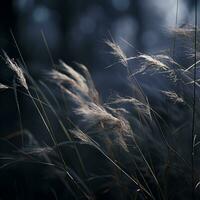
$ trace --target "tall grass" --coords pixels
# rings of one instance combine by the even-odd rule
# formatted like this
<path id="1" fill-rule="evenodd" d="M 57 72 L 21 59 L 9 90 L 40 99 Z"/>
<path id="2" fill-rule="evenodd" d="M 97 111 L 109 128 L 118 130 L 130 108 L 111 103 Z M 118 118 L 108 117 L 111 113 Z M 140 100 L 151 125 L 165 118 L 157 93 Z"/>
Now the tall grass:
<path id="1" fill-rule="evenodd" d="M 190 44 L 192 32 L 195 46 L 195 51 L 189 54 L 194 55 L 194 63 L 189 66 L 184 66 L 175 59 L 175 42 L 172 56 L 166 55 L 151 55 L 139 53 L 129 58 L 114 41 L 105 41 L 118 61 L 111 65 L 120 64 L 127 69 L 127 86 L 131 91 L 131 96 L 115 95 L 106 102 L 102 102 L 101 96 L 98 92 L 86 66 L 79 64 L 72 67 L 61 61 L 56 66 L 52 58 L 53 69 L 49 71 L 43 71 L 39 80 L 35 80 L 28 72 L 23 59 L 23 64 L 17 63 L 4 52 L 4 58 L 13 75 L 13 84 L 0 84 L 1 95 L 8 93 L 14 93 L 14 101 L 17 107 L 20 126 L 15 132 L 8 133 L 0 138 L 0 199 L 147 199 L 198 199 L 200 195 L 199 152 L 199 135 L 200 107 L 199 63 L 198 56 L 200 49 L 198 44 L 197 14 L 195 20 L 195 28 L 177 28 L 171 32 L 175 33 L 174 41 L 178 37 Z M 32 124 L 28 127 L 27 112 Z M 177 25 L 178 14 L 175 21 Z M 192 57 L 188 57 L 189 62 Z"/>

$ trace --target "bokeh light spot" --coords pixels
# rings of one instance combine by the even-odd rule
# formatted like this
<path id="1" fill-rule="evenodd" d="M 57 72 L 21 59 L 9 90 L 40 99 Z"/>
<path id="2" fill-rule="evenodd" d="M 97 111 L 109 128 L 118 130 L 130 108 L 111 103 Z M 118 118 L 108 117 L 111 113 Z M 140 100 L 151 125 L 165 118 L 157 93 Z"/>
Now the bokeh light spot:
<path id="1" fill-rule="evenodd" d="M 130 4 L 130 0 L 112 0 L 112 3 L 115 9 L 121 11 L 125 11 L 129 8 Z"/>

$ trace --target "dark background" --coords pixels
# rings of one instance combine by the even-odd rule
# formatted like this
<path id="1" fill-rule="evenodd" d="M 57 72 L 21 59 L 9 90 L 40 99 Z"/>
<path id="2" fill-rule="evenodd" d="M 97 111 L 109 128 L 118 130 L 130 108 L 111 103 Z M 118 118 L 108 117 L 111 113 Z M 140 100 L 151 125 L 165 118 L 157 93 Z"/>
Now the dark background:
<path id="1" fill-rule="evenodd" d="M 103 96 L 108 96 L 112 90 L 120 91 L 124 91 L 123 78 L 120 73 L 124 71 L 121 66 L 108 69 L 104 68 L 116 61 L 109 53 L 109 48 L 105 45 L 104 40 L 113 38 L 129 56 L 135 56 L 136 49 L 142 52 L 155 53 L 168 49 L 172 47 L 172 38 L 169 34 L 169 29 L 175 27 L 176 11 L 176 0 L 78 0 L 12 0 L 6 0 L 1 2 L 0 11 L 0 47 L 6 51 L 10 57 L 17 59 L 19 55 L 11 34 L 11 29 L 13 33 L 23 56 L 29 67 L 29 70 L 36 74 L 39 69 L 51 67 L 51 61 L 48 54 L 42 34 L 43 32 L 54 61 L 56 64 L 58 59 L 62 59 L 70 65 L 75 61 L 87 65 L 99 90 L 100 90 Z M 179 0 L 178 25 L 182 25 L 191 21 L 193 8 L 193 1 Z M 135 49 L 123 42 L 122 38 L 127 41 L 135 47 Z"/>

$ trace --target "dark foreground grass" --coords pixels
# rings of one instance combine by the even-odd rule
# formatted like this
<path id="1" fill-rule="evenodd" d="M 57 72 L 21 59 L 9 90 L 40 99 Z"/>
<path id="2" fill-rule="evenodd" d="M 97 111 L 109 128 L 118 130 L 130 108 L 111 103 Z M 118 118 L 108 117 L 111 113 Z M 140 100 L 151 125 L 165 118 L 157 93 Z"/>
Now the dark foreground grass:
<path id="1" fill-rule="evenodd" d="M 199 72 L 198 63 L 198 41 L 195 53 L 190 51 L 190 56 L 195 56 L 195 63 L 188 66 L 183 66 L 167 55 L 154 55 L 140 54 L 128 58 L 118 45 L 112 41 L 107 41 L 108 46 L 112 48 L 112 52 L 118 59 L 117 64 L 121 64 L 127 71 L 127 86 L 131 94 L 125 97 L 119 95 L 113 96 L 106 102 L 102 102 L 100 95 L 96 89 L 89 72 L 84 65 L 78 64 L 72 68 L 61 61 L 49 71 L 40 71 L 40 78 L 35 80 L 26 69 L 25 63 L 21 64 L 11 60 L 4 52 L 4 58 L 13 75 L 13 82 L 9 84 L 0 84 L 1 97 L 7 96 L 11 102 L 15 102 L 16 106 L 13 112 L 18 114 L 15 131 L 3 133 L 0 140 L 0 199 L 4 200 L 13 199 L 121 199 L 183 199 L 200 198 L 199 170 L 200 165 L 199 156 L 199 126 L 200 112 L 199 108 L 200 88 L 198 77 Z M 192 28 L 181 28 L 174 31 L 190 43 L 191 36 L 199 31 Z M 192 57 L 188 57 L 188 61 L 194 60 Z M 198 33 L 194 38 L 198 39 Z M 194 72 L 196 73 L 194 82 Z"/>

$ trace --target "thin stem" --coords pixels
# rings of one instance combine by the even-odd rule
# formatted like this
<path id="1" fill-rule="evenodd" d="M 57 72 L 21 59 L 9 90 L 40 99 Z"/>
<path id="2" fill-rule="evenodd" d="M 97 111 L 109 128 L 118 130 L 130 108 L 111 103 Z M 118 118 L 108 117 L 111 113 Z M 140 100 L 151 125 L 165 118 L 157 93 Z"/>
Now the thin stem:
<path id="1" fill-rule="evenodd" d="M 22 120 L 20 107 L 18 99 L 17 89 L 16 86 L 16 82 L 14 78 L 13 82 L 13 86 L 15 99 L 17 108 L 18 115 L 19 121 L 19 126 L 22 138 L 22 145 L 24 145 L 24 136 L 23 129 Z"/>
<path id="2" fill-rule="evenodd" d="M 176 43 L 176 39 L 177 35 L 175 31 L 173 41 L 172 54 L 171 53 L 173 60 L 175 60 L 175 55 Z M 175 30 L 178 26 L 178 22 L 179 8 L 179 0 L 177 0 L 176 7 L 176 13 L 175 26 Z"/>
<path id="3" fill-rule="evenodd" d="M 194 150 L 194 139 L 195 135 L 196 115 L 196 79 L 197 59 L 197 36 L 198 18 L 197 7 L 198 5 L 197 0 L 195 0 L 195 30 L 194 35 L 195 33 L 194 40 L 194 48 L 195 52 L 194 61 L 195 65 L 194 63 L 193 81 L 193 105 L 192 122 L 192 136 L 191 140 L 192 144 L 191 161 L 192 169 L 192 199 L 195 199 L 195 185 L 194 168 L 194 157 L 195 159 Z"/>

